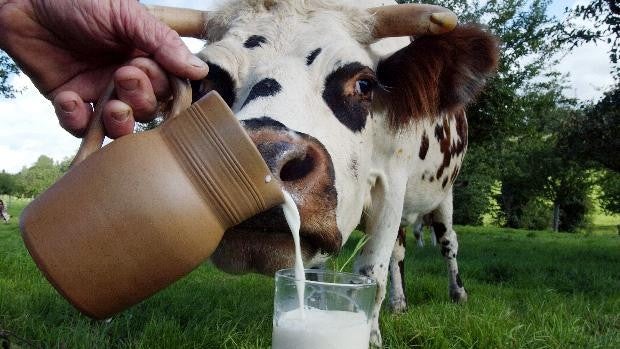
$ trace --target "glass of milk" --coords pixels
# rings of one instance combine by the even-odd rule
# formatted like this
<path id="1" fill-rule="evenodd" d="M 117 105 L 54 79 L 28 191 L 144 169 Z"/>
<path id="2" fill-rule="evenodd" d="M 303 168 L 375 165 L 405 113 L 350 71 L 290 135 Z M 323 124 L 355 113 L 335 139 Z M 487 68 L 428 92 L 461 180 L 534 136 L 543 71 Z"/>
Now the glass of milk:
<path id="1" fill-rule="evenodd" d="M 372 279 L 359 275 L 334 271 L 305 269 L 305 281 L 296 280 L 294 269 L 286 269 L 276 272 L 275 285 L 272 349 L 294 348 L 299 349 L 321 349 L 325 348 L 344 349 L 365 349 L 369 347 L 370 321 L 376 293 L 376 284 Z M 303 300 L 303 308 L 300 308 L 300 296 Z"/>

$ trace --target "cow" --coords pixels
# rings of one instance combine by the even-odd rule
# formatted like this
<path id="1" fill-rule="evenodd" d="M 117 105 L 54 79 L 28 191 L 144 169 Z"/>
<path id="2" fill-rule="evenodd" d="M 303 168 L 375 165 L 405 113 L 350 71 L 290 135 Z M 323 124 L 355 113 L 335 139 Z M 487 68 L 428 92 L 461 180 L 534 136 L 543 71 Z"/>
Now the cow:
<path id="1" fill-rule="evenodd" d="M 4 220 L 5 224 L 8 224 L 10 219 L 10 215 L 8 213 L 7 208 L 2 200 L 0 198 L 0 218 L 2 218 Z"/>
<path id="2" fill-rule="evenodd" d="M 465 108 L 481 90 L 497 65 L 498 45 L 494 37 L 475 25 L 461 25 L 444 35 L 410 37 L 415 31 L 406 32 L 399 27 L 412 21 L 405 17 L 411 5 L 399 5 L 383 12 L 379 8 L 389 2 L 380 0 L 348 1 L 314 0 L 239 0 L 230 2 L 209 15 L 205 33 L 206 47 L 196 55 L 209 64 L 210 73 L 204 80 L 191 82 L 195 100 L 215 89 L 235 113 L 281 186 L 291 194 L 300 212 L 302 253 L 305 266 L 320 265 L 330 256 L 338 253 L 354 229 L 363 221 L 369 239 L 354 263 L 354 271 L 376 280 L 378 289 L 371 321 L 371 344 L 381 345 L 378 317 L 386 292 L 389 264 L 401 224 L 413 224 L 421 214 L 432 213 L 434 228 L 449 270 L 451 296 L 457 300 L 466 298 L 456 263 L 458 244 L 452 226 L 452 186 L 458 175 L 467 146 L 467 126 Z M 271 275 L 277 270 L 294 264 L 293 240 L 280 208 L 276 207 L 254 217 L 227 231 L 211 259 L 218 268 L 231 273 L 256 272 Z M 421 30 L 433 32 L 434 26 L 427 23 Z M 442 22 L 440 16 L 434 18 L 433 23 Z"/>
<path id="3" fill-rule="evenodd" d="M 432 247 L 437 245 L 437 241 L 432 224 L 432 215 L 427 214 L 419 217 L 412 227 L 414 236 L 418 247 L 424 247 L 424 227 L 429 227 L 430 231 L 429 235 Z"/>

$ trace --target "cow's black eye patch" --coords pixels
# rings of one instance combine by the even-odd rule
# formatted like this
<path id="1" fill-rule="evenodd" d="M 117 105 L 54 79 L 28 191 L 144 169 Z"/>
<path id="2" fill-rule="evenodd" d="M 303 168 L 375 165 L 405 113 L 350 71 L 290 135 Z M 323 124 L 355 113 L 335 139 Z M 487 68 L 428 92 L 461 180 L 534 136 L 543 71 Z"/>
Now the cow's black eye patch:
<path id="1" fill-rule="evenodd" d="M 192 101 L 195 102 L 209 92 L 214 90 L 217 91 L 228 105 L 230 107 L 232 106 L 236 98 L 234 86 L 234 81 L 231 75 L 225 70 L 219 66 L 208 61 L 209 71 L 208 76 L 203 80 L 191 81 L 192 93 Z"/>
<path id="2" fill-rule="evenodd" d="M 261 46 L 261 44 L 265 43 L 267 41 L 265 37 L 258 35 L 253 35 L 247 39 L 244 43 L 244 47 L 249 48 L 253 48 Z"/>
<path id="3" fill-rule="evenodd" d="M 270 78 L 265 78 L 254 85 L 251 90 L 247 98 L 243 104 L 242 109 L 246 105 L 251 101 L 259 97 L 264 97 L 273 96 L 280 92 L 282 88 L 280 84 L 274 79 Z"/>
<path id="4" fill-rule="evenodd" d="M 286 131 L 289 129 L 285 125 L 267 116 L 262 116 L 264 117 L 242 120 L 241 123 L 246 130 L 255 130 L 263 128 L 269 128 L 275 130 L 282 130 Z"/>
<path id="5" fill-rule="evenodd" d="M 372 92 L 376 85 L 376 78 L 373 71 L 369 68 L 357 62 L 355 63 L 350 63 L 339 68 L 326 77 L 323 95 L 324 100 L 339 121 L 354 132 L 359 132 L 364 128 L 370 111 L 372 100 Z"/>
<path id="6" fill-rule="evenodd" d="M 320 48 L 318 48 L 314 50 L 306 57 L 306 65 L 309 66 L 313 63 L 317 56 L 321 53 L 322 49 Z"/>

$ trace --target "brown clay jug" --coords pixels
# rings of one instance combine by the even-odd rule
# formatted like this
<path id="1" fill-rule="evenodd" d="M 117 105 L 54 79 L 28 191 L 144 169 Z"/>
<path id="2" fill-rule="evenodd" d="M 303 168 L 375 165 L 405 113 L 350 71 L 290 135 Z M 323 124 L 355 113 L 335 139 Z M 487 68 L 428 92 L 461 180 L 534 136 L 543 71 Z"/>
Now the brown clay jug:
<path id="1" fill-rule="evenodd" d="M 270 179 L 270 173 L 259 153 L 226 104 L 217 93 L 210 93 L 190 107 L 191 93 L 187 83 L 172 77 L 174 94 L 170 116 L 158 129 L 122 137 L 99 150 L 103 137 L 100 108 L 113 92 L 113 85 L 109 86 L 106 95 L 98 104 L 91 126 L 71 169 L 51 187 L 34 200 L 23 212 L 20 223 L 23 239 L 33 259 L 53 286 L 81 312 L 96 319 L 106 318 L 141 301 L 187 274 L 212 254 L 226 229 L 258 213 L 283 202 L 280 186 Z"/>

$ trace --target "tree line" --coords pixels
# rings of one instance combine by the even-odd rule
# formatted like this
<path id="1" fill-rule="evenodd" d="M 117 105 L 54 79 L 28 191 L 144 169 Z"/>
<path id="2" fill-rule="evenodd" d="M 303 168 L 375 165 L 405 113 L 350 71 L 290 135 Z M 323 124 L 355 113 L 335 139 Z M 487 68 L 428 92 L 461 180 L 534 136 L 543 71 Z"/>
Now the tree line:
<path id="1" fill-rule="evenodd" d="M 18 174 L 10 174 L 3 170 L 0 174 L 0 195 L 7 195 L 21 197 L 31 198 L 36 196 L 43 192 L 65 173 L 69 168 L 71 160 L 69 159 L 60 162 L 56 162 L 51 158 L 43 155 L 38 158 L 36 162 L 28 167 L 24 167 Z"/>

